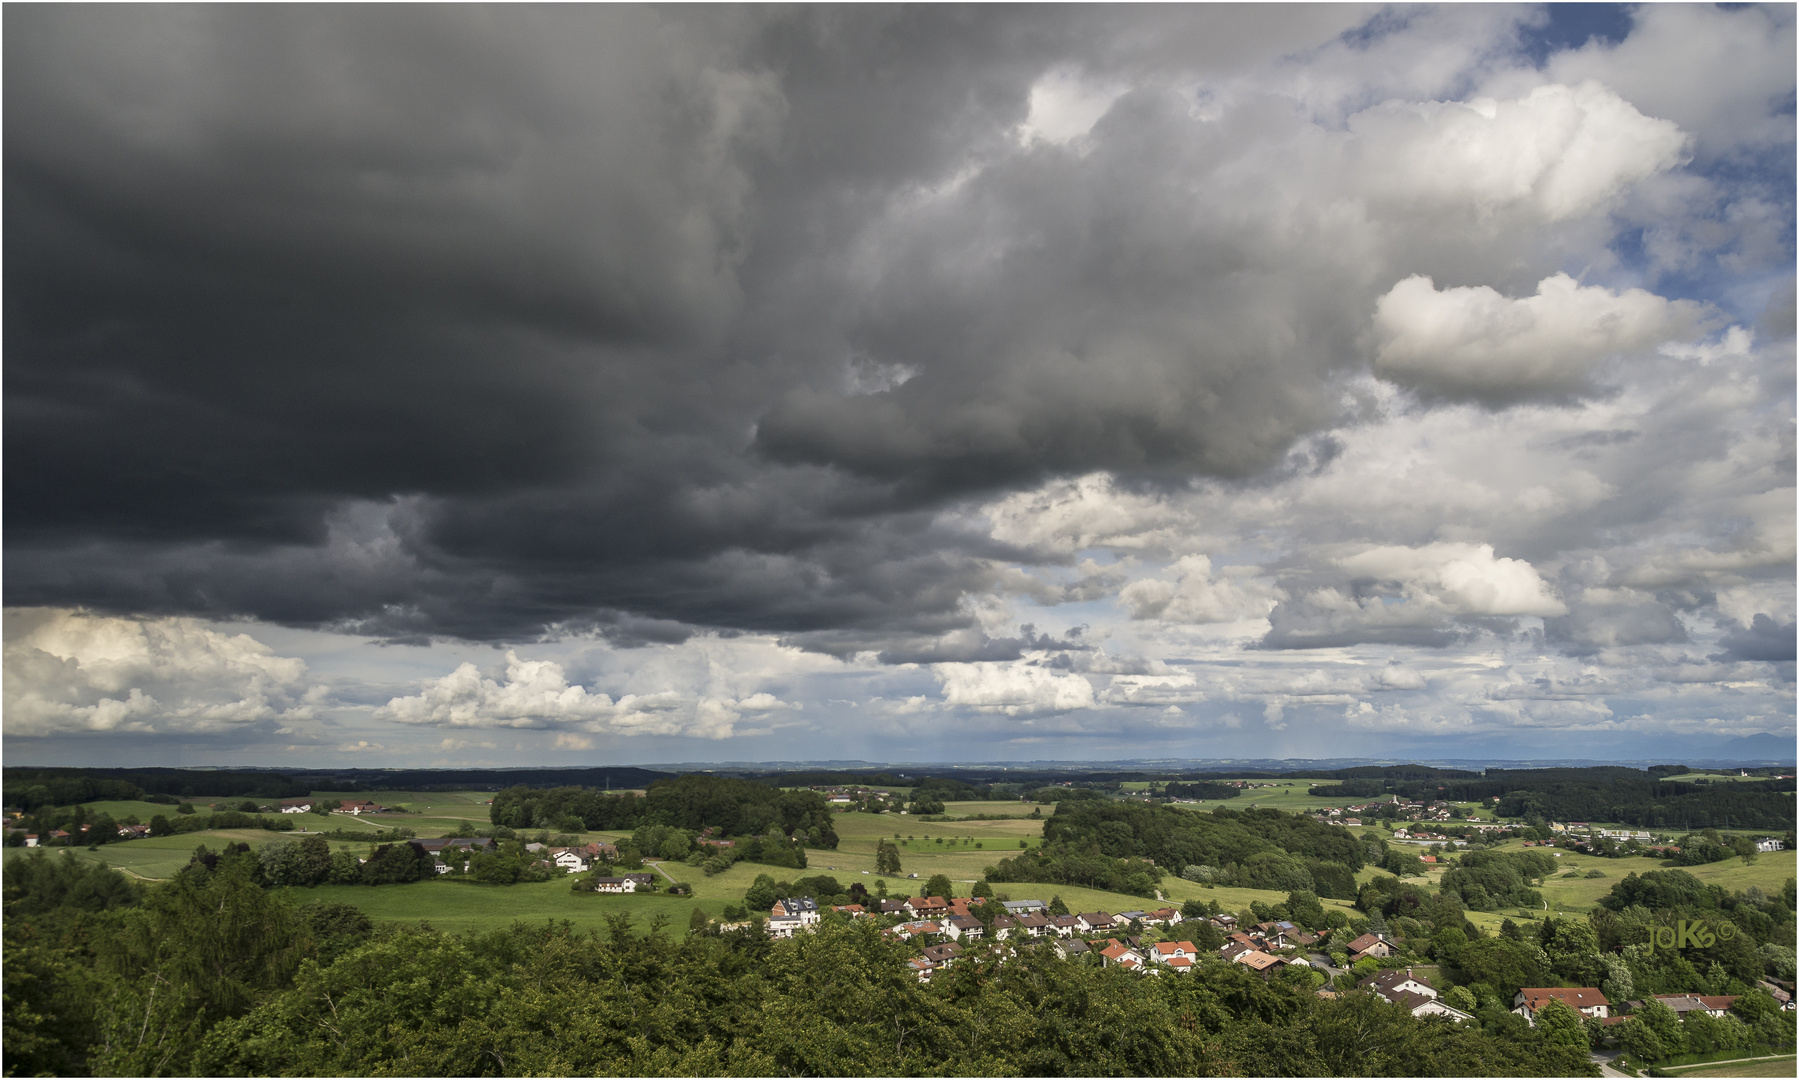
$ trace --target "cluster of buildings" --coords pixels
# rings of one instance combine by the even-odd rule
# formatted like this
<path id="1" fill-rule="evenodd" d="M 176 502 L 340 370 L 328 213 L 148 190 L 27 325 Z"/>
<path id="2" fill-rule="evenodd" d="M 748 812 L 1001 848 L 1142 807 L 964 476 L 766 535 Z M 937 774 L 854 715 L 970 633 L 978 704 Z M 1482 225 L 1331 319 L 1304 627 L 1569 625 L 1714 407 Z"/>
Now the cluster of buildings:
<path id="1" fill-rule="evenodd" d="M 846 807 L 865 802 L 870 798 L 887 799 L 892 798 L 892 792 L 885 790 L 856 785 L 842 786 L 815 786 L 809 789 L 820 792 L 833 807 Z"/>

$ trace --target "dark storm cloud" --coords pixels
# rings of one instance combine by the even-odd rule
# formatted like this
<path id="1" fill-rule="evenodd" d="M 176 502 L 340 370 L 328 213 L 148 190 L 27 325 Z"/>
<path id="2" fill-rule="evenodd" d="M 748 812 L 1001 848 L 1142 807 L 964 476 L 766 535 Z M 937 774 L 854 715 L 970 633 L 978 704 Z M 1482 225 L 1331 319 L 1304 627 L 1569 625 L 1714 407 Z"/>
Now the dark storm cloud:
<path id="1" fill-rule="evenodd" d="M 1726 662 L 1735 661 L 1793 662 L 1796 655 L 1796 624 L 1790 621 L 1783 625 L 1764 614 L 1757 613 L 1748 627 L 1738 625 L 1727 634 L 1722 641 L 1726 651 L 1709 657 L 1715 661 Z"/>
<path id="2" fill-rule="evenodd" d="M 1321 344 L 1341 313 L 1301 317 L 1260 278 L 1245 236 L 1202 224 L 1168 170 L 1209 167 L 1207 146 L 1168 149 L 1155 131 L 1188 106 L 1165 92 L 1131 94 L 1095 132 L 1111 149 L 1088 160 L 1047 144 L 1015 154 L 1033 80 L 1060 63 L 1092 74 L 1203 62 L 1221 71 L 1324 41 L 1362 16 L 1349 8 L 1114 15 L 1089 9 L 191 8 L 41 7 L 6 12 L 7 602 L 251 616 L 407 638 L 528 636 L 549 623 L 640 637 L 634 626 L 715 625 L 803 632 L 880 627 L 909 641 L 970 627 L 961 596 L 993 584 L 982 554 L 919 516 L 949 496 L 1092 467 L 1245 474 L 1328 416 L 1319 375 L 1343 359 Z M 915 221 L 894 209 L 970 160 L 1014 154 L 951 212 Z M 929 246 L 960 235 L 1008 265 L 971 289 L 944 278 Z M 881 394 L 847 395 L 845 366 L 859 359 L 878 373 L 903 364 L 918 377 Z M 859 271 L 882 227 L 916 233 Z M 1204 318 L 1220 324 L 1204 349 L 1186 343 Z"/>

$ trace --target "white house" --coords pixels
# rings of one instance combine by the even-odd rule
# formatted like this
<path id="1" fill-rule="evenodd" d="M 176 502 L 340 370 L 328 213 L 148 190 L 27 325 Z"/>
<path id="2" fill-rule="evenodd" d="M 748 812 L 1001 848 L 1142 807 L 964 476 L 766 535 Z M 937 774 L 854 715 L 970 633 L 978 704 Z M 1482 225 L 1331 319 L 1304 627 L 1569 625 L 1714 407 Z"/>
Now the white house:
<path id="1" fill-rule="evenodd" d="M 771 920 L 779 918 L 789 918 L 797 920 L 797 926 L 810 927 L 820 922 L 821 914 L 815 900 L 808 897 L 779 899 L 771 909 Z"/>
<path id="2" fill-rule="evenodd" d="M 636 889 L 636 882 L 633 878 L 615 877 L 603 877 L 594 879 L 594 888 L 596 892 L 605 893 L 634 893 Z"/>
<path id="3" fill-rule="evenodd" d="M 284 814 L 298 814 L 310 812 L 312 808 L 312 802 L 308 800 L 291 800 L 282 802 L 280 812 Z"/>
<path id="4" fill-rule="evenodd" d="M 570 848 L 557 849 L 552 859 L 553 863 L 568 873 L 584 873 L 592 868 L 592 862 L 576 849 Z"/>

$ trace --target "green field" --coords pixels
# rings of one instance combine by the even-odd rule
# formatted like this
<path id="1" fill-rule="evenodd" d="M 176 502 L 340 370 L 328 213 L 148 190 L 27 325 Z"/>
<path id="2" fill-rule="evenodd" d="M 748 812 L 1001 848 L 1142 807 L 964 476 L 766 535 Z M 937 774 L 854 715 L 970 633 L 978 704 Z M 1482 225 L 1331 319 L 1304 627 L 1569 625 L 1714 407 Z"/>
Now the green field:
<path id="1" fill-rule="evenodd" d="M 443 881 L 384 887 L 332 886 L 290 891 L 298 897 L 343 899 L 384 920 L 425 921 L 445 929 L 470 929 L 520 920 L 565 919 L 597 927 L 607 914 L 627 910 L 646 918 L 660 911 L 684 923 L 695 905 L 717 918 L 725 906 L 738 903 L 760 873 L 786 880 L 816 874 L 832 874 L 846 887 L 859 880 L 874 893 L 880 880 L 894 898 L 915 895 L 930 876 L 943 873 L 955 883 L 952 895 L 965 896 L 989 866 L 1041 841 L 1042 819 L 928 822 L 908 815 L 839 813 L 832 819 L 840 840 L 837 850 L 808 850 L 808 869 L 798 871 L 743 862 L 714 877 L 680 863 L 660 863 L 670 877 L 694 886 L 695 897 L 576 895 L 564 879 L 501 888 Z M 360 797 L 416 812 L 368 817 L 300 815 L 294 822 L 307 828 L 367 831 L 406 826 L 422 837 L 441 836 L 467 824 L 487 825 L 489 793 L 378 792 L 374 793 L 315 793 L 315 798 Z M 257 845 L 301 835 L 240 828 L 109 844 L 95 850 L 65 848 L 78 858 L 105 863 L 144 879 L 167 878 L 186 864 L 199 843 L 214 849 L 239 841 Z M 1626 874 L 1665 869 L 1660 859 L 1606 859 L 1560 852 L 1559 869 L 1541 888 L 1549 907 L 1532 915 L 1586 912 Z M 1750 867 L 1738 859 L 1685 869 L 1701 880 L 1737 891 L 1753 885 L 1773 894 L 1796 872 L 1797 852 L 1765 853 Z M 999 883 L 994 891 L 1020 900 L 1062 898 L 1071 910 L 1113 912 L 1153 906 L 1154 900 L 1076 887 Z M 1280 903 L 1283 892 L 1203 886 L 1169 874 L 1160 885 L 1166 902 L 1178 905 L 1190 899 L 1211 901 L 1230 911 L 1246 911 L 1252 901 Z M 1278 789 L 1254 789 L 1237 799 L 1190 808 L 1269 806 L 1286 801 L 1290 810 L 1328 803 L 1305 796 L 1309 781 L 1281 782 Z M 1034 806 L 1011 801 L 948 804 L 955 817 L 977 814 L 1029 815 Z M 882 879 L 873 873 L 876 845 L 898 834 L 902 873 Z M 88 803 L 113 815 L 167 813 L 171 808 L 152 803 Z M 1468 914 L 1476 924 L 1492 931 L 1517 911 Z M 597 831 L 581 834 L 580 839 L 616 839 L 629 834 Z M 1422 880 L 1435 888 L 1443 871 L 1432 868 Z M 1364 882 L 1380 871 L 1366 866 L 1356 877 Z M 1325 900 L 1325 905 L 1352 911 L 1349 901 Z M 362 844 L 334 841 L 333 847 L 363 850 Z M 1583 877 L 1592 868 L 1605 872 L 1603 879 Z M 1583 875 L 1569 880 L 1558 875 L 1569 870 Z M 1034 807 L 1047 818 L 1054 807 Z M 1520 841 L 1501 850 L 1523 850 Z"/>
<path id="2" fill-rule="evenodd" d="M 1720 1062 L 1680 1067 L 1670 1067 L 1663 1069 L 1668 1075 L 1686 1077 L 1793 1077 L 1799 1069 L 1799 1059 L 1792 1055 L 1754 1060 L 1736 1062 Z"/>

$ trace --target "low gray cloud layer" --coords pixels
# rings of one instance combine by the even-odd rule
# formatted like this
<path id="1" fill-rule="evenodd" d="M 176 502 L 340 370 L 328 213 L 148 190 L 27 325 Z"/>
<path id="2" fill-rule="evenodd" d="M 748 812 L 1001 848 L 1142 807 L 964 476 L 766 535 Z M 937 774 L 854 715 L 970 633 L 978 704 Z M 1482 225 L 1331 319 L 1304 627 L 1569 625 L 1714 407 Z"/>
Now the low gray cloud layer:
<path id="1" fill-rule="evenodd" d="M 1150 707 L 1252 717 L 1405 696 L 1353 722 L 1446 732 L 1449 715 L 1528 723 L 1531 708 L 1464 673 L 1427 680 L 1410 661 L 1525 651 L 1613 672 L 1634 716 L 1668 688 L 1767 682 L 1750 708 L 1686 701 L 1695 718 L 1792 726 L 1792 10 L 1653 7 L 1617 12 L 1604 40 L 1579 33 L 1574 9 L 1254 6 L 1193 8 L 17 7 L 6 17 L 7 604 L 154 619 L 242 619 L 375 641 L 505 643 L 549 687 L 533 645 L 580 641 L 622 655 L 698 655 L 736 634 L 863 683 L 832 698 L 909 717 L 925 702 L 997 725 Z M 557 654 L 592 731 L 523 722 L 507 664 L 401 680 L 381 721 L 428 728 L 440 715 L 585 739 L 630 727 L 623 701 L 675 694 L 637 726 L 652 735 L 734 735 L 805 715 L 799 684 L 668 679 L 581 684 L 581 655 Z M 1283 665 L 1279 656 L 1356 650 L 1408 674 L 1305 691 L 1247 674 L 1182 675 L 1181 662 Z M 32 691 L 71 710 L 94 702 L 33 667 Z M 795 712 L 745 707 L 760 692 Z"/>

